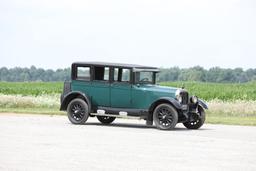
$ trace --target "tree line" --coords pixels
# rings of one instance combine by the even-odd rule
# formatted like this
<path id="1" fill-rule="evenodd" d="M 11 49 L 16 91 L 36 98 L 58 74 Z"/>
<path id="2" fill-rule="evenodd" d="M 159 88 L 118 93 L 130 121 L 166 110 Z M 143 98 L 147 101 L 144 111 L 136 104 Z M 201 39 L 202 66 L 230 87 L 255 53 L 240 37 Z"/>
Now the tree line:
<path id="1" fill-rule="evenodd" d="M 158 74 L 157 78 L 159 82 L 168 81 L 195 81 L 208 82 L 229 83 L 240 83 L 252 81 L 256 81 L 256 69 L 252 69 L 244 70 L 241 68 L 229 69 L 225 69 L 218 67 L 214 67 L 207 70 L 199 66 L 188 68 L 183 69 L 178 67 L 164 68 L 160 68 L 161 72 Z M 36 68 L 34 65 L 29 68 L 23 68 L 17 67 L 9 69 L 5 67 L 0 68 L 0 81 L 17 82 L 40 81 L 50 82 L 53 81 L 59 81 L 70 80 L 70 76 L 71 70 L 70 68 L 60 69 L 55 70 L 49 69 Z"/>
<path id="2" fill-rule="evenodd" d="M 242 83 L 246 82 L 255 81 L 256 79 L 256 69 L 252 69 L 244 70 L 241 68 L 229 69 L 225 69 L 218 67 L 214 67 L 207 70 L 202 67 L 198 66 L 193 67 L 185 69 L 181 69 L 177 67 L 167 68 L 169 69 L 162 68 L 161 71 L 162 71 L 160 75 L 159 76 L 159 81 L 196 81 L 207 82 L 226 83 Z"/>
<path id="3" fill-rule="evenodd" d="M 29 67 L 31 68 L 22 68 L 18 67 L 7 69 L 9 68 L 4 67 L 0 68 L 0 81 L 15 82 L 19 82 L 38 81 L 50 82 L 53 81 L 59 81 L 70 80 L 70 72 L 71 72 L 70 68 L 53 70 L 52 69 L 48 69 L 46 70 L 41 68 L 37 68 L 34 66 Z"/>

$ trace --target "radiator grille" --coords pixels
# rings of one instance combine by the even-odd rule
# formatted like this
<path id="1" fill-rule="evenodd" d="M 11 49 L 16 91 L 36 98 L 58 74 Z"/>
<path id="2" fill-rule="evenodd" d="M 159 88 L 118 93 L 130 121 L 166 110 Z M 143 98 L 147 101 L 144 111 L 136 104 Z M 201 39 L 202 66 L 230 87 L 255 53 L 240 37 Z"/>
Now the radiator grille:
<path id="1" fill-rule="evenodd" d="M 182 91 L 180 95 L 181 95 L 182 99 L 181 105 L 182 104 L 188 104 L 189 100 L 189 96 L 187 91 Z"/>

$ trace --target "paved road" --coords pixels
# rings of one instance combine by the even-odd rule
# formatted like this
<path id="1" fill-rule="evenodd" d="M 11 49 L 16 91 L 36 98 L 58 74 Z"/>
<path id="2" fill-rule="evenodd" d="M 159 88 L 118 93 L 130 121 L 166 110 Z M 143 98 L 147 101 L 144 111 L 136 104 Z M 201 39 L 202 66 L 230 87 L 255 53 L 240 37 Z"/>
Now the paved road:
<path id="1" fill-rule="evenodd" d="M 229 126 L 219 125 L 205 125 L 201 130 L 187 130 L 181 124 L 173 131 L 160 131 L 152 127 L 145 126 L 143 121 L 118 119 L 112 126 L 103 126 L 94 118 L 90 118 L 86 125 L 71 125 L 66 116 L 57 116 L 18 114 L 0 114 L 0 170 L 97 170 L 179 170 L 197 170 L 256 170 L 256 127 Z"/>

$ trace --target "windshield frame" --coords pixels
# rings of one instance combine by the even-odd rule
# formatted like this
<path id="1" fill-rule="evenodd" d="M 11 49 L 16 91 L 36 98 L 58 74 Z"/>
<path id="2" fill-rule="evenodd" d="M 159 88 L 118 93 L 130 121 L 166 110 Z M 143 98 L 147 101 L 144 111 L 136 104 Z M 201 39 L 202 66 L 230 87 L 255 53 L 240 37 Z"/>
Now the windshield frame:
<path id="1" fill-rule="evenodd" d="M 134 72 L 134 83 L 137 84 L 156 84 L 156 73 L 158 72 L 154 71 L 136 71 L 138 72 Z M 139 80 L 138 82 L 137 77 L 138 79 L 137 74 L 139 73 L 143 73 L 141 72 L 152 73 L 152 81 L 143 81 Z"/>

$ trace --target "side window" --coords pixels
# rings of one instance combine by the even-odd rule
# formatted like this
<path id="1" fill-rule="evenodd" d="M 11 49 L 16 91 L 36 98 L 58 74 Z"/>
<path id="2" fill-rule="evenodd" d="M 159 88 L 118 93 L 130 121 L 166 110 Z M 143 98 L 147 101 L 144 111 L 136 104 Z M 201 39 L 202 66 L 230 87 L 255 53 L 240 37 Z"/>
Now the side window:
<path id="1" fill-rule="evenodd" d="M 131 73 L 130 69 L 114 68 L 114 81 L 117 82 L 129 82 L 130 80 L 130 71 Z"/>
<path id="2" fill-rule="evenodd" d="M 110 71 L 109 67 L 94 67 L 94 80 L 105 81 L 109 81 L 109 71 Z"/>
<path id="3" fill-rule="evenodd" d="M 130 80 L 130 70 L 128 69 L 123 69 L 122 73 L 122 77 L 121 81 L 124 82 L 129 82 Z"/>
<path id="4" fill-rule="evenodd" d="M 105 67 L 104 74 L 104 80 L 109 81 L 110 73 L 110 68 L 109 67 Z"/>
<path id="5" fill-rule="evenodd" d="M 118 81 L 118 77 L 119 69 L 118 68 L 114 68 L 114 81 Z"/>
<path id="6" fill-rule="evenodd" d="M 76 79 L 80 80 L 84 80 L 89 81 L 90 79 L 90 67 L 88 67 L 78 66 L 77 68 Z"/>

